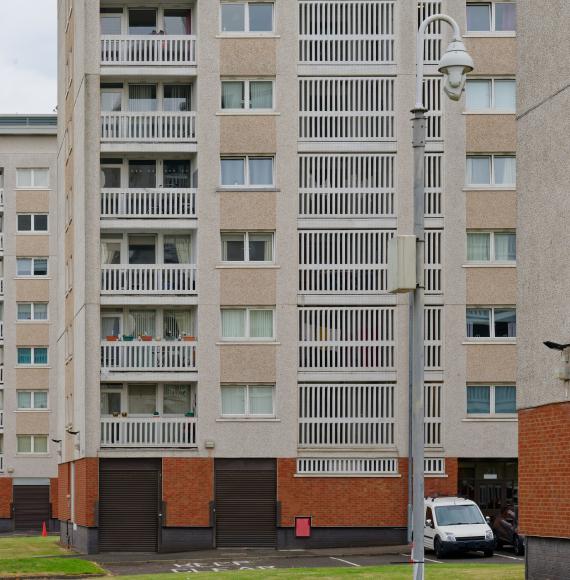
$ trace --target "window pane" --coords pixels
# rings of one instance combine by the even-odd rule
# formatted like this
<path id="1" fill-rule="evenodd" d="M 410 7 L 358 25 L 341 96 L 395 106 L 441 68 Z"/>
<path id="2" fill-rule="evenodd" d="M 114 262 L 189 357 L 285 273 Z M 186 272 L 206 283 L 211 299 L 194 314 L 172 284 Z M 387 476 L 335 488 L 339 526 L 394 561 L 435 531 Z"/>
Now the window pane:
<path id="1" fill-rule="evenodd" d="M 34 187 L 49 187 L 49 170 L 46 168 L 37 168 L 33 170 L 33 183 Z"/>
<path id="2" fill-rule="evenodd" d="M 516 309 L 495 309 L 494 315 L 495 338 L 511 338 L 516 337 Z"/>
<path id="3" fill-rule="evenodd" d="M 244 109 L 244 82 L 240 81 L 238 82 L 222 82 L 222 109 Z"/>
<path id="4" fill-rule="evenodd" d="M 48 272 L 48 264 L 47 259 L 41 258 L 36 258 L 34 261 L 34 275 L 37 276 L 46 276 Z"/>
<path id="5" fill-rule="evenodd" d="M 117 241 L 103 240 L 101 243 L 101 260 L 102 264 L 120 264 L 121 260 L 121 243 Z"/>
<path id="6" fill-rule="evenodd" d="M 21 303 L 17 305 L 17 320 L 32 320 L 32 305 L 28 303 Z"/>
<path id="7" fill-rule="evenodd" d="M 129 161 L 129 188 L 156 188 L 156 161 L 133 161 Z M 117 186 L 120 187 L 120 180 Z"/>
<path id="8" fill-rule="evenodd" d="M 32 169 L 17 169 L 17 187 L 32 187 Z"/>
<path id="9" fill-rule="evenodd" d="M 17 453 L 32 453 L 32 445 L 31 436 L 27 435 L 21 435 L 17 437 Z"/>
<path id="10" fill-rule="evenodd" d="M 467 308 L 467 337 L 478 338 L 490 337 L 490 309 L 471 309 Z"/>
<path id="11" fill-rule="evenodd" d="M 245 337 L 245 317 L 246 313 L 245 310 L 240 310 L 222 309 L 222 338 L 241 338 Z"/>
<path id="12" fill-rule="evenodd" d="M 31 392 L 27 391 L 18 391 L 17 396 L 17 404 L 18 408 L 23 409 L 27 409 L 31 408 Z"/>
<path id="13" fill-rule="evenodd" d="M 467 31 L 490 31 L 491 27 L 491 4 L 467 4 Z"/>
<path id="14" fill-rule="evenodd" d="M 191 10 L 179 9 L 164 10 L 164 22 L 166 34 L 173 35 L 187 35 L 191 34 Z"/>
<path id="15" fill-rule="evenodd" d="M 495 3 L 495 31 L 516 31 L 516 3 Z"/>
<path id="16" fill-rule="evenodd" d="M 47 231 L 48 229 L 48 216 L 43 214 L 39 214 L 34 216 L 34 230 L 37 231 Z"/>
<path id="17" fill-rule="evenodd" d="M 157 109 L 156 85 L 129 85 L 129 111 L 140 112 L 147 112 L 156 111 Z"/>
<path id="18" fill-rule="evenodd" d="M 37 320 L 47 320 L 48 318 L 48 305 L 44 303 L 35 303 L 34 306 L 34 319 Z"/>
<path id="19" fill-rule="evenodd" d="M 121 392 L 101 392 L 101 415 L 111 415 L 114 413 L 121 413 Z"/>
<path id="20" fill-rule="evenodd" d="M 273 185 L 273 158 L 249 158 L 249 182 L 251 186 Z"/>
<path id="21" fill-rule="evenodd" d="M 250 310 L 250 338 L 273 338 L 273 310 Z"/>
<path id="22" fill-rule="evenodd" d="M 246 387 L 239 386 L 231 387 L 221 387 L 222 399 L 222 415 L 245 415 L 245 393 Z"/>
<path id="23" fill-rule="evenodd" d="M 467 386 L 467 414 L 490 414 L 490 387 L 486 386 Z"/>
<path id="24" fill-rule="evenodd" d="M 36 391 L 34 394 L 34 408 L 37 409 L 47 409 L 47 400 L 48 396 L 47 391 Z"/>
<path id="25" fill-rule="evenodd" d="M 245 184 L 245 163 L 244 159 L 221 159 L 221 170 L 222 186 L 239 186 Z"/>
<path id="26" fill-rule="evenodd" d="M 264 261 L 269 262 L 273 260 L 273 234 L 249 234 L 249 261 Z"/>
<path id="27" fill-rule="evenodd" d="M 495 413 L 516 413 L 516 386 L 495 386 Z"/>
<path id="28" fill-rule="evenodd" d="M 47 453 L 48 449 L 47 438 L 48 437 L 44 436 L 35 435 L 34 438 L 34 453 Z"/>
<path id="29" fill-rule="evenodd" d="M 271 32 L 273 29 L 273 3 L 261 3 L 257 4 L 249 3 L 249 30 L 253 32 Z"/>
<path id="30" fill-rule="evenodd" d="M 163 163 L 163 183 L 165 188 L 190 188 L 190 161 L 182 160 L 165 160 Z"/>
<path id="31" fill-rule="evenodd" d="M 485 156 L 483 157 L 467 157 L 467 181 L 468 185 L 489 185 L 491 182 L 490 157 Z"/>
<path id="32" fill-rule="evenodd" d="M 133 336 L 137 337 L 142 336 L 155 336 L 156 314 L 154 310 L 131 310 L 128 317 L 128 333 Z"/>
<path id="33" fill-rule="evenodd" d="M 485 80 L 468 80 L 466 86 L 466 100 L 467 110 L 483 110 L 491 108 L 491 81 Z"/>
<path id="34" fill-rule="evenodd" d="M 32 353 L 31 348 L 18 348 L 17 355 L 18 353 L 18 364 L 23 364 L 27 365 L 31 364 L 32 360 Z"/>
<path id="35" fill-rule="evenodd" d="M 467 257 L 468 261 L 490 261 L 490 233 L 467 233 Z"/>
<path id="36" fill-rule="evenodd" d="M 191 87 L 188 85 L 164 85 L 164 94 L 163 111 L 191 111 Z"/>
<path id="37" fill-rule="evenodd" d="M 113 15 L 107 14 L 105 15 L 101 15 L 100 19 L 101 25 L 101 35 L 121 35 L 121 15 Z"/>
<path id="38" fill-rule="evenodd" d="M 129 264 L 155 264 L 156 260 L 156 255 L 155 238 L 152 236 L 129 236 Z"/>
<path id="39" fill-rule="evenodd" d="M 112 91 L 101 89 L 101 112 L 112 112 L 121 111 L 122 93 L 117 91 Z"/>
<path id="40" fill-rule="evenodd" d="M 129 34 L 136 35 L 145 35 L 157 32 L 156 27 L 156 14 L 155 10 L 135 9 L 133 10 L 129 10 Z"/>
<path id="41" fill-rule="evenodd" d="M 178 235 L 180 236 L 164 236 L 164 264 L 190 264 L 192 260 L 192 244 L 190 236 Z"/>
<path id="42" fill-rule="evenodd" d="M 17 217 L 17 227 L 18 231 L 31 231 L 32 227 L 32 216 L 29 214 L 19 214 Z"/>
<path id="43" fill-rule="evenodd" d="M 18 258 L 17 261 L 17 276 L 28 276 L 32 274 L 32 260 L 27 258 Z"/>
<path id="44" fill-rule="evenodd" d="M 516 80 L 496 80 L 494 84 L 495 86 L 495 109 L 499 110 L 512 111 L 516 110 Z"/>
<path id="45" fill-rule="evenodd" d="M 233 3 L 229 4 L 222 4 L 222 32 L 244 32 L 245 14 L 245 5 Z"/>
<path id="46" fill-rule="evenodd" d="M 128 396 L 128 412 L 132 414 L 141 414 L 152 415 L 156 410 L 156 385 L 129 385 Z"/>
<path id="47" fill-rule="evenodd" d="M 48 349 L 46 348 L 39 348 L 35 347 L 33 355 L 34 359 L 34 364 L 42 365 L 48 363 Z"/>
<path id="48" fill-rule="evenodd" d="M 222 234 L 222 261 L 235 261 L 242 262 L 245 260 L 244 251 L 244 234 Z"/>
<path id="49" fill-rule="evenodd" d="M 516 158 L 512 156 L 494 157 L 494 169 L 495 185 L 512 185 L 516 184 Z"/>
<path id="50" fill-rule="evenodd" d="M 188 336 L 194 336 L 195 332 L 194 327 L 194 315 L 192 311 L 186 310 L 164 310 L 163 327 L 164 336 L 171 338 L 179 338 L 185 335 Z"/>
<path id="51" fill-rule="evenodd" d="M 273 407 L 273 387 L 267 386 L 251 386 L 249 389 L 249 411 L 251 415 L 273 415 L 274 412 Z"/>
<path id="52" fill-rule="evenodd" d="M 273 108 L 273 83 L 270 81 L 250 81 L 250 109 L 269 109 Z"/>
<path id="53" fill-rule="evenodd" d="M 176 414 L 183 415 L 192 410 L 191 399 L 191 387 L 188 385 L 164 385 L 163 410 L 164 414 Z"/>
<path id="54" fill-rule="evenodd" d="M 516 233 L 495 233 L 495 260 L 500 261 L 516 261 Z"/>

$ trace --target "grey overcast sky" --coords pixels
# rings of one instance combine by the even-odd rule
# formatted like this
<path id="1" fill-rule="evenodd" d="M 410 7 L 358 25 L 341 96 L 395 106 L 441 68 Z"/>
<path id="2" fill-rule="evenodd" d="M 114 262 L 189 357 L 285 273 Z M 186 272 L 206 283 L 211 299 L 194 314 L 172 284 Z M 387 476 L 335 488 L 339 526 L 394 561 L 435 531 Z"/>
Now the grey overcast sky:
<path id="1" fill-rule="evenodd" d="M 0 114 L 52 113 L 57 104 L 57 57 L 56 0 L 0 0 L 1 11 L 0 28 Z"/>

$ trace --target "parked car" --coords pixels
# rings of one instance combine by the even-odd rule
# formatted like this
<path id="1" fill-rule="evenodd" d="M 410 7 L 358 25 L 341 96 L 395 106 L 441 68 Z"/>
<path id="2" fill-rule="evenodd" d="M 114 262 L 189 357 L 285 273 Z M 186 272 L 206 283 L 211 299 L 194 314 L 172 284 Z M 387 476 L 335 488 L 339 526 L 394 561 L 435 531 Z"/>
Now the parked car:
<path id="1" fill-rule="evenodd" d="M 424 548 L 433 550 L 438 558 L 454 553 L 472 551 L 482 551 L 485 557 L 493 556 L 495 544 L 494 534 L 477 504 L 470 500 L 457 497 L 442 497 L 438 498 L 426 498 L 425 506 Z"/>
<path id="2" fill-rule="evenodd" d="M 495 535 L 496 546 L 501 547 L 504 545 L 509 545 L 513 547 L 515 555 L 524 555 L 524 536 L 518 532 L 518 523 L 515 509 L 511 504 L 503 507 L 500 513 L 495 519 L 492 525 L 492 528 Z"/>

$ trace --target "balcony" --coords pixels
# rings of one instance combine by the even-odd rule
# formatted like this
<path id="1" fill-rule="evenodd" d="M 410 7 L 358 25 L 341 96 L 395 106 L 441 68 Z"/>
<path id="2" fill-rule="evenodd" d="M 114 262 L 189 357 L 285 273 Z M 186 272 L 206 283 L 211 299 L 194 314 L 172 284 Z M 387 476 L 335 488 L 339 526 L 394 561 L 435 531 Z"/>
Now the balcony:
<path id="1" fill-rule="evenodd" d="M 163 264 L 159 265 L 132 265 L 118 264 L 116 265 L 102 265 L 101 270 L 101 294 L 140 295 L 148 294 L 163 295 L 197 295 L 196 270 L 196 265 Z"/>
<path id="2" fill-rule="evenodd" d="M 158 416 L 138 418 L 123 417 L 101 418 L 101 447 L 196 447 L 196 435 L 197 419 L 192 417 L 168 418 Z"/>
<path id="3" fill-rule="evenodd" d="M 101 218 L 180 218 L 185 219 L 196 218 L 196 189 L 107 189 L 101 192 Z"/>
<path id="4" fill-rule="evenodd" d="M 154 371 L 197 371 L 196 360 L 196 341 L 101 341 L 101 368 L 110 371 L 120 372 L 131 371 L 137 372 Z"/>
<path id="5" fill-rule="evenodd" d="M 2 188 L 0 188 L 0 212 L 4 210 L 4 189 Z M 0 176 L 1 178 L 1 174 Z"/>
<path id="6" fill-rule="evenodd" d="M 4 277 L 0 278 L 0 297 L 3 297 L 4 293 Z"/>
<path id="7" fill-rule="evenodd" d="M 196 66 L 196 37 L 187 35 L 102 35 L 101 40 L 101 64 L 105 66 L 155 66 L 159 65 L 192 66 Z"/>
<path id="8" fill-rule="evenodd" d="M 0 365 L 0 384 L 4 384 L 4 365 Z"/>
<path id="9" fill-rule="evenodd" d="M 3 429 L 4 427 L 4 411 L 2 410 L 0 410 L 0 429 Z"/>
<path id="10" fill-rule="evenodd" d="M 160 111 L 158 112 L 106 112 L 101 114 L 101 141 L 111 143 L 168 143 L 196 141 L 196 111 Z"/>

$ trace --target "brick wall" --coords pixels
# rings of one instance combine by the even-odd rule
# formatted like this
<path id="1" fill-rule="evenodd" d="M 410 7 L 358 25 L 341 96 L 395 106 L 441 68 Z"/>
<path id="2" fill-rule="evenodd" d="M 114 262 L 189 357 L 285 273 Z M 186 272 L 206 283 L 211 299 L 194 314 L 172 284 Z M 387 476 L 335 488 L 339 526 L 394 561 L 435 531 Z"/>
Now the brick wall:
<path id="1" fill-rule="evenodd" d="M 166 525 L 172 527 L 210 527 L 210 503 L 213 499 L 214 493 L 214 467 L 213 460 L 209 458 L 164 458 L 162 464 L 162 478 L 163 500 L 166 504 Z"/>
<path id="2" fill-rule="evenodd" d="M 51 514 L 52 519 L 58 519 L 58 478 L 50 478 L 50 494 Z"/>
<path id="3" fill-rule="evenodd" d="M 98 458 L 85 458 L 75 461 L 75 523 L 83 526 L 92 527 L 97 525 L 96 518 L 96 504 L 98 500 Z"/>
<path id="4" fill-rule="evenodd" d="M 445 461 L 446 473 L 447 477 L 425 477 L 425 493 L 426 497 L 432 496 L 456 496 L 458 493 L 458 458 L 447 458 L 446 456 Z"/>
<path id="5" fill-rule="evenodd" d="M 5 519 L 9 519 L 12 517 L 11 510 L 11 505 L 13 496 L 12 493 L 12 479 L 7 477 L 2 477 L 0 480 L 0 518 Z"/>
<path id="6" fill-rule="evenodd" d="M 548 537 L 570 538 L 570 403 L 558 403 L 519 411 L 519 527 L 526 535 Z"/>
<path id="7" fill-rule="evenodd" d="M 70 489 L 70 463 L 65 463 L 63 464 L 59 464 L 58 469 L 58 491 L 57 498 L 58 502 L 57 513 L 60 521 L 65 521 L 69 520 L 71 516 L 70 511 L 70 503 L 69 499 Z"/>
<path id="8" fill-rule="evenodd" d="M 313 516 L 313 527 L 335 527 L 339 526 L 372 527 L 392 526 L 399 527 L 407 525 L 407 459 L 399 459 L 401 477 L 314 477 L 294 477 L 296 470 L 296 459 L 277 459 L 277 497 L 281 504 L 281 527 L 294 526 L 294 516 L 304 515 Z"/>

